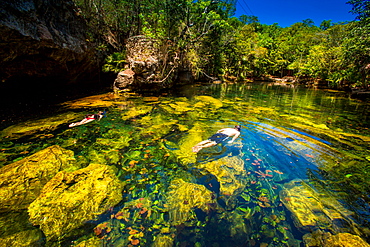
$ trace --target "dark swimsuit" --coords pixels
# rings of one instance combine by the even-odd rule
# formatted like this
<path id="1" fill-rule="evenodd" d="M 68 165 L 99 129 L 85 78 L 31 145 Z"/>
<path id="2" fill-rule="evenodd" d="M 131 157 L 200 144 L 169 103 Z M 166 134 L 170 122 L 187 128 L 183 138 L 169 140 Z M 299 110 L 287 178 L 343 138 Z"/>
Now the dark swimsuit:
<path id="1" fill-rule="evenodd" d="M 229 136 L 225 134 L 221 133 L 217 133 L 215 134 L 208 139 L 208 140 L 216 142 L 218 144 L 222 142 L 228 138 Z"/>

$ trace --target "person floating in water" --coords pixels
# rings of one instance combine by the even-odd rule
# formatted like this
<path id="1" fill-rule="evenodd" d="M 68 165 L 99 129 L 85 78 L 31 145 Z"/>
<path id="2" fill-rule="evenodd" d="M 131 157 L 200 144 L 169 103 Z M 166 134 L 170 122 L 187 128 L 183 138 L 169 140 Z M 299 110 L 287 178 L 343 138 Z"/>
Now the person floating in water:
<path id="1" fill-rule="evenodd" d="M 69 127 L 72 127 L 81 125 L 86 124 L 95 120 L 99 120 L 98 121 L 106 114 L 104 112 L 100 111 L 99 110 L 98 114 L 90 114 L 86 115 L 84 119 L 79 122 L 73 123 L 70 124 Z"/>
<path id="2" fill-rule="evenodd" d="M 216 134 L 213 135 L 208 139 L 199 143 L 192 148 L 193 152 L 198 153 L 201 149 L 211 147 L 223 142 L 223 141 L 232 136 L 233 136 L 232 140 L 228 141 L 228 143 L 232 143 L 234 140 L 238 138 L 240 134 L 241 127 L 242 126 L 238 125 L 233 128 L 226 128 L 218 130 Z"/>

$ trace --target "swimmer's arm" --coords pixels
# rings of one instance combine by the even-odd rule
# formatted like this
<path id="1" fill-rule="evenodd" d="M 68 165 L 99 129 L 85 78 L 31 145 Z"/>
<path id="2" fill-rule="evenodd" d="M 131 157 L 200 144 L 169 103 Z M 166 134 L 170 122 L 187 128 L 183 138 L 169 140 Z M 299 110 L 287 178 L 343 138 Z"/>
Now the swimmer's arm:
<path id="1" fill-rule="evenodd" d="M 233 139 L 227 142 L 230 143 L 231 143 L 240 136 L 240 133 L 236 133 L 238 134 L 235 134 L 233 138 L 231 138 Z"/>

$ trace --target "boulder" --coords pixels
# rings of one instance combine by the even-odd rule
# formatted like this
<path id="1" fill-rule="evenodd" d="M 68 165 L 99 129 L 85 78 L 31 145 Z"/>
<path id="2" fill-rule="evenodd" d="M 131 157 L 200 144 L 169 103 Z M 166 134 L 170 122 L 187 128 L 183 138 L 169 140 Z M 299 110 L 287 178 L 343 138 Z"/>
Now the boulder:
<path id="1" fill-rule="evenodd" d="M 90 164 L 88 167 L 72 172 L 61 171 L 44 186 L 39 197 L 29 206 L 28 210 L 30 217 L 30 222 L 35 225 L 39 225 L 41 230 L 44 232 L 48 241 L 56 241 L 72 235 L 74 230 L 82 226 L 86 221 L 95 220 L 98 216 L 117 204 L 122 200 L 123 183 L 115 176 L 115 168 L 111 166 L 96 164 Z"/>
<path id="2" fill-rule="evenodd" d="M 114 87 L 116 90 L 128 88 L 139 88 L 144 91 L 147 88 L 153 90 L 153 86 L 159 88 L 173 85 L 177 73 L 178 61 L 179 59 L 177 53 L 173 51 L 172 43 L 170 42 L 164 43 L 160 41 L 143 35 L 133 36 L 126 40 L 126 59 L 129 68 L 119 73 L 114 83 Z"/>
<path id="3" fill-rule="evenodd" d="M 78 169 L 77 165 L 76 165 L 73 152 L 62 148 L 59 146 L 55 145 L 40 151 L 26 158 L 5 166 L 0 169 L 0 212 L 5 212 L 26 209 L 30 203 L 38 197 L 43 186 L 60 171 L 65 170 L 70 171 Z"/>
<path id="4" fill-rule="evenodd" d="M 121 71 L 117 76 L 117 77 L 114 82 L 114 90 L 118 90 L 121 88 L 125 88 L 129 86 L 134 83 L 134 78 L 135 72 L 130 69 L 126 69 L 125 71 Z"/>

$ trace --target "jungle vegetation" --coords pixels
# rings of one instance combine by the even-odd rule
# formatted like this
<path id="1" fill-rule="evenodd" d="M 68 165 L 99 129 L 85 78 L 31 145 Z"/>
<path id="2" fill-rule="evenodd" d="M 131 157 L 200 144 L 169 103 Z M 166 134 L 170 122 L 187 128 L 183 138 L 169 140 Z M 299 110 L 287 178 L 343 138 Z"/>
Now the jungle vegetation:
<path id="1" fill-rule="evenodd" d="M 108 57 L 105 70 L 117 71 L 124 64 L 125 40 L 131 36 L 144 35 L 160 40 L 164 44 L 171 44 L 171 49 L 179 52 L 182 66 L 190 70 L 198 76 L 204 73 L 211 75 L 236 78 L 240 80 L 251 78 L 260 78 L 267 75 L 280 76 L 290 75 L 299 78 L 306 78 L 326 80 L 334 87 L 348 85 L 360 87 L 369 87 L 370 61 L 370 0 L 351 0 L 346 3 L 352 5 L 352 12 L 357 16 L 356 20 L 344 23 L 334 23 L 330 20 L 325 20 L 317 27 L 310 18 L 286 27 L 280 27 L 277 23 L 272 25 L 261 24 L 256 16 L 246 16 L 234 17 L 236 0 L 78 0 L 74 0 L 79 8 L 78 13 L 84 17 L 91 28 L 90 39 L 98 44 L 100 49 L 106 53 Z"/>

